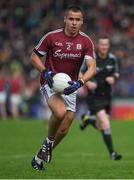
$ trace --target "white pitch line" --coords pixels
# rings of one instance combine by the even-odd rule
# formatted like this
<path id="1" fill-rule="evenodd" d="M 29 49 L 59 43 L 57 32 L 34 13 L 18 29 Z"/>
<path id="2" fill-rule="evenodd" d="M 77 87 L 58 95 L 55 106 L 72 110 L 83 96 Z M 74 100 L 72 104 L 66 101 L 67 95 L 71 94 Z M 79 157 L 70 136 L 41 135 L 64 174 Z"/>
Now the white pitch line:
<path id="1" fill-rule="evenodd" d="M 31 157 L 31 155 L 27 155 L 19 154 L 13 155 L 9 155 L 5 154 L 7 155 L 3 154 L 5 155 L 0 155 L 0 159 L 4 159 L 7 158 L 8 160 L 9 156 L 11 158 L 17 159 L 24 158 Z"/>
<path id="2" fill-rule="evenodd" d="M 87 153 L 74 153 L 76 154 L 70 153 L 64 153 L 59 156 L 60 158 L 63 157 L 61 158 L 65 157 L 90 157 L 94 156 L 99 157 L 104 157 L 108 155 L 105 153 L 106 154 L 102 153 L 104 154 L 100 153 L 102 154 Z M 31 157 L 32 159 L 32 155 L 26 154 L 18 154 L 12 155 L 2 154 L 4 155 L 0 155 L 0 159 L 6 159 L 10 158 L 17 159 L 26 158 L 30 158 Z M 123 154 L 123 156 L 128 157 L 128 156 L 133 157 L 133 155 L 131 154 L 130 154 L 127 153 Z"/>

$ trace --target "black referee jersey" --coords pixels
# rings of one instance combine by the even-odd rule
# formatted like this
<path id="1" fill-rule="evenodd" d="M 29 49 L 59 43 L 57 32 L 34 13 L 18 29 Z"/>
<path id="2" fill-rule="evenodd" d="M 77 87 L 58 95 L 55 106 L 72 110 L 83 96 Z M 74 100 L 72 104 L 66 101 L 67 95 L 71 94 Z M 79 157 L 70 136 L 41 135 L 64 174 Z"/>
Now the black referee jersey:
<path id="1" fill-rule="evenodd" d="M 107 57 L 104 59 L 102 59 L 97 53 L 96 56 L 96 75 L 92 78 L 92 82 L 93 81 L 97 83 L 97 87 L 95 91 L 93 92 L 92 93 L 100 95 L 111 95 L 112 90 L 111 86 L 107 83 L 105 79 L 106 79 L 106 77 L 110 76 L 114 76 L 115 73 L 119 73 L 119 69 L 117 60 L 116 56 L 111 53 L 108 53 Z M 81 72 L 85 72 L 87 69 L 86 63 L 84 62 L 81 68 Z M 91 93 L 91 91 L 88 92 Z"/>

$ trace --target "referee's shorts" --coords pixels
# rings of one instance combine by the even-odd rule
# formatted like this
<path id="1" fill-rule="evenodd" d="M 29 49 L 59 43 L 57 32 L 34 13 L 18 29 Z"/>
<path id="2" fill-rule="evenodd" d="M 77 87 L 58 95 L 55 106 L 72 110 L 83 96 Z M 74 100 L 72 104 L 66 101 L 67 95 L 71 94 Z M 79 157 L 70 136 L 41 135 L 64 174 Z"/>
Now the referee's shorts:
<path id="1" fill-rule="evenodd" d="M 108 113 L 106 114 L 110 114 L 111 110 L 111 96 L 109 95 L 96 95 L 92 94 L 91 96 L 91 94 L 87 96 L 87 104 L 90 111 L 90 114 L 93 115 L 94 115 L 101 110 L 105 109 L 104 110 Z"/>

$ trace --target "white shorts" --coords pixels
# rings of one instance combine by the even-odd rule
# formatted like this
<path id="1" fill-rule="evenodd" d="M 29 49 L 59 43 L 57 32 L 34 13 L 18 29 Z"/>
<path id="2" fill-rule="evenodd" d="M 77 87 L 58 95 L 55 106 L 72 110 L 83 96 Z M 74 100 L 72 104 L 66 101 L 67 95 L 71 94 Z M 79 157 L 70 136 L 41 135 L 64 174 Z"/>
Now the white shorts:
<path id="1" fill-rule="evenodd" d="M 60 95 L 63 97 L 65 104 L 67 108 L 67 110 L 69 110 L 73 112 L 76 112 L 76 96 L 77 92 L 75 92 L 69 95 Z M 45 99 L 47 102 L 48 100 L 52 95 L 57 94 L 52 90 L 54 89 L 52 89 L 46 84 L 44 85 L 42 85 L 40 89 L 41 93 Z"/>
<path id="2" fill-rule="evenodd" d="M 21 101 L 21 95 L 13 94 L 12 94 L 10 98 L 12 99 L 10 99 L 12 104 L 14 104 L 19 105 Z"/>
<path id="3" fill-rule="evenodd" d="M 4 103 L 6 100 L 6 94 L 3 90 L 1 93 L 0 91 L 0 103 Z"/>

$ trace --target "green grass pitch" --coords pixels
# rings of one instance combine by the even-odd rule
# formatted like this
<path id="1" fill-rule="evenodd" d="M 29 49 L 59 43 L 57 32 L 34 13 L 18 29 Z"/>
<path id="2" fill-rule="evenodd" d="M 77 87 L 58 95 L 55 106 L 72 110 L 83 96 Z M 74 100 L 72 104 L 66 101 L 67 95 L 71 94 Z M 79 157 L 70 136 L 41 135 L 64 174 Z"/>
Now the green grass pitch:
<path id="1" fill-rule="evenodd" d="M 121 161 L 112 161 L 102 140 L 101 134 L 94 129 L 90 126 L 84 131 L 80 131 L 79 126 L 79 121 L 75 120 L 71 128 L 69 133 L 59 146 L 53 151 L 53 158 L 51 163 L 47 165 L 45 171 L 39 172 L 31 168 L 31 160 L 33 156 L 39 148 L 43 140 L 46 135 L 48 126 L 46 121 L 25 120 L 23 119 L 15 122 L 11 119 L 7 121 L 0 120 L 0 179 L 95 179 L 127 179 L 134 178 L 134 130 L 134 122 L 130 121 L 112 121 L 112 131 L 115 149 L 124 156 Z"/>

